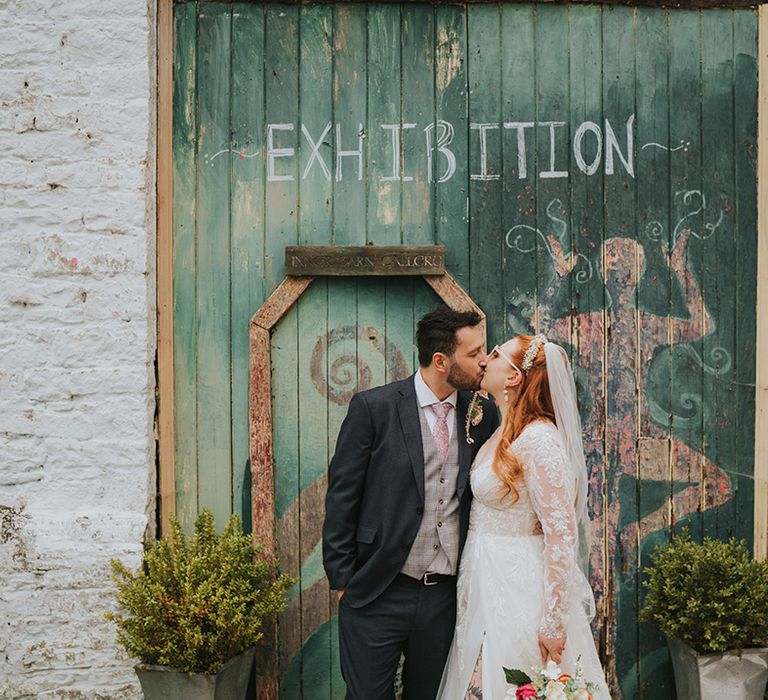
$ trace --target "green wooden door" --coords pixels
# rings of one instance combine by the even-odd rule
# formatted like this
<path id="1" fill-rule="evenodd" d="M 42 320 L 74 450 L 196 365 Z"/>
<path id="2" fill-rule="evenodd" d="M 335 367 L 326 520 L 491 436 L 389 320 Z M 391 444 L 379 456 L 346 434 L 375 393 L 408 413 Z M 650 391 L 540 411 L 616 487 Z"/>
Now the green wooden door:
<path id="1" fill-rule="evenodd" d="M 640 571 L 652 548 L 684 524 L 695 534 L 752 538 L 756 258 L 756 11 L 508 4 L 282 4 L 181 2 L 174 5 L 174 337 L 177 508 L 186 523 L 206 504 L 221 521 L 234 509 L 250 520 L 248 445 L 248 320 L 283 277 L 282 254 L 287 244 L 446 244 L 446 267 L 487 313 L 490 344 L 525 331 L 541 330 L 570 349 L 578 377 L 590 474 L 594 542 L 592 579 L 599 606 L 594 628 L 616 698 L 673 696 L 667 648 L 652 627 L 637 623 L 643 596 Z M 285 687 L 333 687 L 331 604 L 321 586 L 316 547 L 322 472 L 344 407 L 318 392 L 311 362 L 320 337 L 329 347 L 353 343 L 370 353 L 397 347 L 410 368 L 414 310 L 409 283 L 316 282 L 274 332 L 273 351 L 284 360 L 274 368 L 278 470 L 278 497 L 282 555 L 291 570 L 306 569 L 300 593 L 283 622 Z M 389 326 L 390 294 L 412 310 Z M 369 381 L 386 380 L 387 357 Z M 315 409 L 299 414 L 304 397 Z"/>
<path id="2" fill-rule="evenodd" d="M 316 280 L 279 323 L 271 339 L 275 475 L 278 555 L 283 569 L 301 580 L 291 592 L 288 608 L 280 621 L 280 662 L 282 698 L 343 698 L 345 690 L 339 671 L 335 617 L 337 613 L 336 596 L 330 593 L 322 566 L 322 529 L 327 465 L 333 453 L 336 437 L 353 392 L 410 376 L 416 363 L 414 340 L 415 322 L 440 301 L 422 279 L 353 279 Z"/>

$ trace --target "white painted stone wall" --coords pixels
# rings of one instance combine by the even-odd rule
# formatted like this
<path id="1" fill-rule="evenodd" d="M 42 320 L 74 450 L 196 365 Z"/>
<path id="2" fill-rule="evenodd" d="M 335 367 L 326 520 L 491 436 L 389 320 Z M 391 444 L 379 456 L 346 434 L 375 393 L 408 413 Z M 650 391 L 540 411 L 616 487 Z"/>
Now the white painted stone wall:
<path id="1" fill-rule="evenodd" d="M 113 601 L 108 562 L 112 556 L 137 566 L 145 532 L 152 534 L 155 504 L 154 379 L 155 329 L 154 224 L 155 0 L 1 0 L 0 5 L 0 698 L 141 698 L 130 659 L 115 646 L 113 626 L 102 618 Z"/>

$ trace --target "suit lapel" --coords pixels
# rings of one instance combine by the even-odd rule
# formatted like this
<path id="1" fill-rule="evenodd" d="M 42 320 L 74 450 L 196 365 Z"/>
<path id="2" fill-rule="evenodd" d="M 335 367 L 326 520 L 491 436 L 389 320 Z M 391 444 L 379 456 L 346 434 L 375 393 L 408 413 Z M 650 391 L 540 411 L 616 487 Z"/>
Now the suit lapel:
<path id="1" fill-rule="evenodd" d="M 400 394 L 397 404 L 400 422 L 407 450 L 421 500 L 424 501 L 424 466 L 423 447 L 417 401 L 413 377 L 404 381 L 399 389 Z"/>
<path id="2" fill-rule="evenodd" d="M 471 463 L 471 458 L 472 446 L 466 441 L 465 428 L 466 415 L 472 394 L 471 392 L 459 391 L 457 399 L 457 423 L 456 427 L 457 433 L 459 456 L 459 472 L 457 480 L 457 495 L 460 500 L 466 486 Z"/>

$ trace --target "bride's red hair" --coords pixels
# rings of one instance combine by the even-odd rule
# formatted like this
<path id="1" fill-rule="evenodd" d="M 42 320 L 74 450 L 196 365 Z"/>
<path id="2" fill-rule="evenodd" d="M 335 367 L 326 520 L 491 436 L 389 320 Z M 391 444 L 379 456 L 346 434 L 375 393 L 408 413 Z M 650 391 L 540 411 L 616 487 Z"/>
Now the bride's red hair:
<path id="1" fill-rule="evenodd" d="M 520 498 L 517 483 L 523 476 L 523 466 L 519 459 L 509 448 L 530 422 L 543 419 L 556 423 L 551 397 L 545 359 L 544 344 L 539 349 L 531 367 L 523 376 L 523 382 L 515 388 L 515 396 L 511 396 L 507 411 L 507 421 L 494 454 L 493 470 L 502 482 L 502 500 L 511 495 L 513 504 Z M 518 336 L 515 351 L 510 354 L 517 367 L 522 367 L 524 357 L 534 336 Z"/>

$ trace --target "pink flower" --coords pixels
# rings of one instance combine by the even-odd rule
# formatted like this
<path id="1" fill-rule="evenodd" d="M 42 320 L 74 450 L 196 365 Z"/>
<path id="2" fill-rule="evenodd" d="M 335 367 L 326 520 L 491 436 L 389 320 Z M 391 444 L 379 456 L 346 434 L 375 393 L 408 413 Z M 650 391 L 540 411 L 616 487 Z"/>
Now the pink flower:
<path id="1" fill-rule="evenodd" d="M 538 693 L 532 684 L 527 684 L 517 688 L 516 695 L 516 700 L 523 700 L 534 699 L 538 697 Z"/>

